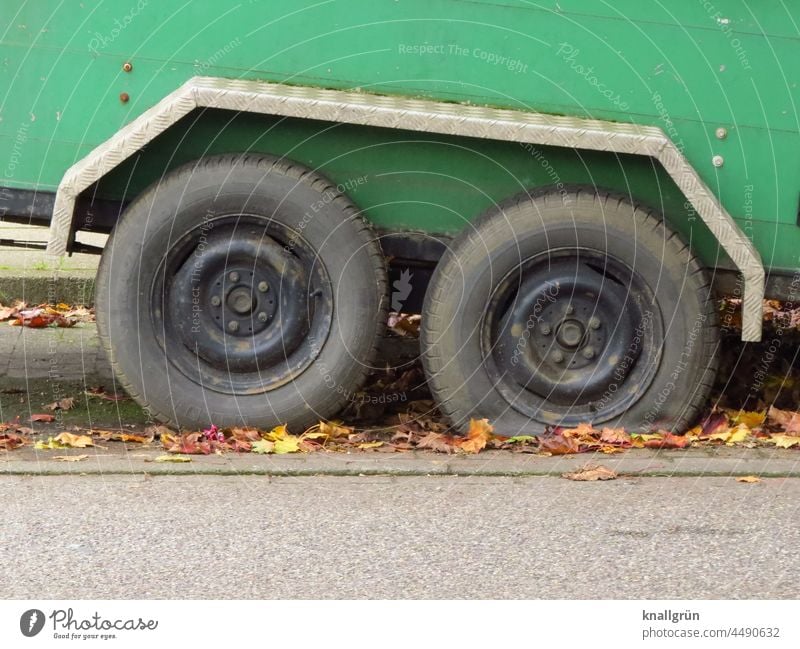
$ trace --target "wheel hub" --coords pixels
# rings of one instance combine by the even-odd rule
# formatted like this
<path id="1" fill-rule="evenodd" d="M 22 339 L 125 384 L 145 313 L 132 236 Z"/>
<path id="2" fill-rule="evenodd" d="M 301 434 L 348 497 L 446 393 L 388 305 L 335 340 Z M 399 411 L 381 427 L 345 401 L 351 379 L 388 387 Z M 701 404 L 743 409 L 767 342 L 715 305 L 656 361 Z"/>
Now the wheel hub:
<path id="1" fill-rule="evenodd" d="M 185 235 L 171 254 L 163 276 L 164 287 L 154 286 L 153 299 L 164 300 L 163 344 L 168 352 L 171 346 L 180 345 L 191 352 L 189 359 L 177 349 L 169 357 L 189 376 L 220 373 L 214 380 L 200 376 L 201 381 L 226 392 L 237 393 L 243 390 L 266 390 L 282 385 L 311 363 L 330 330 L 332 311 L 330 282 L 314 251 L 306 248 L 303 240 L 275 221 L 265 225 L 259 218 L 238 215 L 215 219 L 213 228 L 197 229 Z M 160 303 L 154 313 L 161 317 Z"/>
<path id="2" fill-rule="evenodd" d="M 230 292 L 227 303 L 230 308 L 235 314 L 242 315 L 249 314 L 253 309 L 256 303 L 254 297 L 250 291 L 249 287 L 242 287 L 240 286 Z"/>
<path id="3" fill-rule="evenodd" d="M 551 251 L 528 261 L 499 284 L 489 305 L 485 322 L 484 353 L 490 359 L 487 366 L 499 391 L 513 407 L 533 417 L 538 417 L 540 407 L 567 421 L 573 413 L 577 422 L 604 408 L 610 413 L 620 411 L 630 388 L 639 390 L 650 361 L 639 363 L 644 350 L 660 350 L 660 319 L 652 316 L 654 306 L 647 301 L 648 290 L 624 264 L 591 251 Z"/>
<path id="4" fill-rule="evenodd" d="M 580 321 L 573 319 L 564 319 L 558 326 L 556 338 L 560 346 L 565 349 L 572 350 L 579 348 L 585 343 L 584 339 L 585 329 Z"/>

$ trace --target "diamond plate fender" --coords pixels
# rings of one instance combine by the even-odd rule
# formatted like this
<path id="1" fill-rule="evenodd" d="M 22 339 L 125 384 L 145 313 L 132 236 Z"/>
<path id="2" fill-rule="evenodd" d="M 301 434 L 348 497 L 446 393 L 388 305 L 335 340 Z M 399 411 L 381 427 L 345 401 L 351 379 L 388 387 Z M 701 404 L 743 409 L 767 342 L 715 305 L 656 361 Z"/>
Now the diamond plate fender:
<path id="1" fill-rule="evenodd" d="M 58 186 L 47 252 L 54 255 L 64 255 L 69 240 L 76 198 L 81 192 L 195 108 L 205 107 L 398 129 L 553 146 L 652 156 L 658 159 L 741 272 L 744 282 L 742 340 L 757 341 L 761 339 L 762 303 L 764 292 L 764 269 L 758 252 L 682 154 L 660 128 L 628 124 L 398 97 L 290 86 L 264 82 L 202 77 L 194 77 L 122 129 L 69 169 Z"/>

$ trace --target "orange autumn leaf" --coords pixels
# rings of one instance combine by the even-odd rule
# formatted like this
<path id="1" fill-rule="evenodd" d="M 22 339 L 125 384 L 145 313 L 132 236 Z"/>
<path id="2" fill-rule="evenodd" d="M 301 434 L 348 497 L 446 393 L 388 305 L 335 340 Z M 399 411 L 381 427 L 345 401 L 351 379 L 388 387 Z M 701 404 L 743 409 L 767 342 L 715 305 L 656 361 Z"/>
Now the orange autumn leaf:
<path id="1" fill-rule="evenodd" d="M 539 452 L 554 455 L 562 455 L 580 453 L 580 444 L 573 438 L 564 436 L 560 434 L 553 434 L 548 436 L 542 437 L 539 446 Z"/>
<path id="2" fill-rule="evenodd" d="M 599 441 L 604 444 L 625 447 L 631 446 L 632 442 L 631 437 L 624 429 L 620 428 L 613 429 L 611 428 L 603 428 L 601 432 Z"/>
<path id="3" fill-rule="evenodd" d="M 492 437 L 493 427 L 489 424 L 488 419 L 471 419 L 469 428 L 466 439 L 460 442 L 459 447 L 464 451 L 470 453 L 477 453 L 481 451 Z"/>
<path id="4" fill-rule="evenodd" d="M 659 438 L 651 439 L 644 442 L 644 447 L 648 448 L 665 449 L 671 449 L 684 448 L 689 445 L 689 440 L 683 436 L 675 435 L 667 431 L 659 431 Z"/>

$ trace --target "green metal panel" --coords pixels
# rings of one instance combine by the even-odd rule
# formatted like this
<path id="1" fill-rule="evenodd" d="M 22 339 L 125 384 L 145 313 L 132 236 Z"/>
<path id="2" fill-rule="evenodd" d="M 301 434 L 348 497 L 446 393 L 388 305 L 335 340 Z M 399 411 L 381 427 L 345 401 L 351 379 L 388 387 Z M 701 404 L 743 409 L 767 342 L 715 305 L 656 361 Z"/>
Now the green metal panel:
<path id="1" fill-rule="evenodd" d="M 796 225 L 800 176 L 797 72 L 800 58 L 800 7 L 783 3 L 749 4 L 739 0 L 659 2 L 654 0 L 467 1 L 463 0 L 254 0 L 231 6 L 208 0 L 111 0 L 79 3 L 5 0 L 0 27 L 0 185 L 54 190 L 66 168 L 189 78 L 198 74 L 392 93 L 647 124 L 663 127 L 756 244 L 769 267 L 799 267 L 800 229 Z M 207 116 L 193 128 L 174 160 L 212 150 L 235 150 L 240 147 L 283 153 L 323 169 L 336 180 L 369 176 L 353 194 L 379 226 L 451 232 L 488 205 L 525 185 L 552 181 L 533 154 L 513 145 L 422 137 L 412 134 L 287 122 L 258 140 L 268 126 L 263 119 L 241 119 L 222 129 L 219 116 Z M 544 151 L 561 179 L 624 188 L 667 212 L 694 241 L 711 264 L 718 253 L 703 229 L 687 219 L 679 196 L 665 175 L 654 173 L 648 161 L 568 152 Z M 179 134 L 171 134 L 148 147 L 150 156 L 167 161 Z M 103 186 L 113 195 L 130 170 L 121 170 Z M 725 159 L 721 169 L 711 164 L 717 154 Z M 134 188 L 146 181 L 146 174 L 134 178 Z M 717 128 L 726 128 L 726 139 L 715 137 Z M 126 60 L 134 64 L 131 73 L 121 69 Z"/>

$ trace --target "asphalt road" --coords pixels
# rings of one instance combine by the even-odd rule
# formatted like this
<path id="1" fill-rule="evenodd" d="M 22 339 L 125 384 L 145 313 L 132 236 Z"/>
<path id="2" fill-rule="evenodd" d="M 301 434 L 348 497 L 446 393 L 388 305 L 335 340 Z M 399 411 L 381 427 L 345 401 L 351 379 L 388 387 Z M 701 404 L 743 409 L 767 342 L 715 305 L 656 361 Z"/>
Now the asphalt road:
<path id="1" fill-rule="evenodd" d="M 732 478 L 635 478 L 603 483 L 574 483 L 558 478 L 361 477 L 283 478 L 208 476 L 53 476 L 0 478 L 0 544 L 4 556 L 0 579 L 0 597 L 48 599 L 117 598 L 797 598 L 800 593 L 800 479 L 774 478 L 752 485 L 738 483 Z"/>

